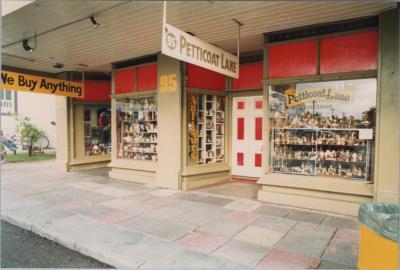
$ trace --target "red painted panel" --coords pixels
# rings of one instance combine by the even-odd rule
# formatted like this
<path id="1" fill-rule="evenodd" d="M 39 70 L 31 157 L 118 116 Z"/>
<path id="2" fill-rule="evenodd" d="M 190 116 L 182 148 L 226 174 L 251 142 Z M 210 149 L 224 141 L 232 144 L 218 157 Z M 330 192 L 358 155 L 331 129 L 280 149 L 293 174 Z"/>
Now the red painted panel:
<path id="1" fill-rule="evenodd" d="M 157 65 L 155 62 L 154 64 L 150 64 L 141 66 L 138 67 L 138 91 L 155 90 L 157 89 L 157 77 L 158 79 L 157 72 Z"/>
<path id="2" fill-rule="evenodd" d="M 225 76 L 221 74 L 192 64 L 188 64 L 187 67 L 188 76 L 187 81 L 187 87 L 194 88 L 212 90 L 225 91 Z"/>
<path id="3" fill-rule="evenodd" d="M 262 165 L 262 154 L 258 154 L 260 153 L 256 154 L 255 155 L 255 167 L 261 167 Z"/>
<path id="4" fill-rule="evenodd" d="M 263 107 L 263 101 L 259 100 L 256 100 L 255 103 L 255 108 L 258 109 L 262 109 Z"/>
<path id="5" fill-rule="evenodd" d="M 237 118 L 237 140 L 243 140 L 244 138 L 244 118 Z"/>
<path id="6" fill-rule="evenodd" d="M 241 110 L 244 109 L 245 109 L 245 102 L 241 101 L 238 101 L 237 104 L 237 109 Z"/>
<path id="7" fill-rule="evenodd" d="M 368 70 L 372 70 L 377 69 L 378 53 L 378 35 L 377 31 L 370 31 L 372 32 L 367 32 L 348 35 L 343 35 L 321 39 L 320 46 L 320 73 L 331 73 L 346 72 Z"/>
<path id="8" fill-rule="evenodd" d="M 280 78 L 298 76 L 311 75 L 315 75 L 317 72 L 317 40 L 306 40 L 308 41 L 296 42 L 273 46 L 268 48 L 268 53 L 269 63 L 268 61 L 269 78 Z"/>
<path id="9" fill-rule="evenodd" d="M 233 90 L 250 89 L 262 89 L 263 71 L 263 63 L 252 63 L 254 64 L 242 65 L 239 68 L 239 78 L 237 79 L 233 79 Z"/>
<path id="10" fill-rule="evenodd" d="M 110 102 L 111 86 L 111 81 L 89 80 L 85 80 L 84 85 L 85 96 L 83 99 L 79 99 L 75 98 L 74 100 L 78 102 L 87 102 L 106 101 Z"/>
<path id="11" fill-rule="evenodd" d="M 256 117 L 255 120 L 255 140 L 262 140 L 262 117 Z"/>
<path id="12" fill-rule="evenodd" d="M 115 94 L 134 92 L 135 88 L 135 68 L 130 68 L 126 69 L 120 70 L 115 71 Z"/>
<path id="13" fill-rule="evenodd" d="M 238 152 L 237 155 L 237 166 L 243 166 L 244 164 L 244 153 L 242 153 Z"/>

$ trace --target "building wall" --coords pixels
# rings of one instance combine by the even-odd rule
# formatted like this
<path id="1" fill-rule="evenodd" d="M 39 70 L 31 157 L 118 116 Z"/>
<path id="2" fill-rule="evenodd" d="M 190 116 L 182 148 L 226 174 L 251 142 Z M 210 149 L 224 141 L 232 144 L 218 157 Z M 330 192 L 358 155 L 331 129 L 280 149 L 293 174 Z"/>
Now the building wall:
<path id="1" fill-rule="evenodd" d="M 380 94 L 378 99 L 380 110 L 377 115 L 378 119 L 379 131 L 377 142 L 378 149 L 377 154 L 375 193 L 374 199 L 379 202 L 394 203 L 399 203 L 399 181 L 400 175 L 399 171 L 400 157 L 400 135 L 399 131 L 400 127 L 400 109 L 399 102 L 400 98 L 399 89 L 399 13 L 400 8 L 383 13 L 380 17 L 380 51 L 379 72 L 378 76 L 379 80 L 378 85 Z"/>
<path id="2" fill-rule="evenodd" d="M 17 92 L 17 106 L 16 113 L 23 117 L 29 117 L 36 126 L 44 131 L 49 140 L 51 148 L 56 148 L 56 129 L 55 125 L 52 125 L 51 122 L 56 122 L 56 102 L 55 96 L 42 94 L 35 94 L 27 92 Z M 1 128 L 3 131 L 4 135 L 11 137 L 17 132 L 16 130 L 17 124 L 13 116 L 3 115 L 1 117 Z"/>

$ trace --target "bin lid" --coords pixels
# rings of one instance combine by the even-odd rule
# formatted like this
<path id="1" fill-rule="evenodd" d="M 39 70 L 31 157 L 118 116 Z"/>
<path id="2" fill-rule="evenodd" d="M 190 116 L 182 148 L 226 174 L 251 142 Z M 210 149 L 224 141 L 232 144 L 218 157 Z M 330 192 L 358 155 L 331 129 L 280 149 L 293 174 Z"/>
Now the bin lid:
<path id="1" fill-rule="evenodd" d="M 387 239 L 400 243 L 399 234 L 399 213 L 400 209 L 399 205 L 392 204 L 378 203 L 365 203 L 360 206 L 358 217 L 359 222 L 363 224 L 368 228 L 377 234 Z"/>

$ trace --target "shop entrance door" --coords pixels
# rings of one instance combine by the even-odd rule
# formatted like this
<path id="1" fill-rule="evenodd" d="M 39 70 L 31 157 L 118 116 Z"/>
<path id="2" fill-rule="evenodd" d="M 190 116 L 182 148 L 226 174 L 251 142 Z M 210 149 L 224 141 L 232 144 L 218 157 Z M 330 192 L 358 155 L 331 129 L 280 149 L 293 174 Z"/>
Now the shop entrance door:
<path id="1" fill-rule="evenodd" d="M 262 173 L 262 148 L 263 126 L 263 96 L 250 96 L 248 97 L 237 97 L 233 98 L 232 119 L 232 158 L 231 162 L 232 166 L 232 175 L 250 177 L 260 177 Z"/>

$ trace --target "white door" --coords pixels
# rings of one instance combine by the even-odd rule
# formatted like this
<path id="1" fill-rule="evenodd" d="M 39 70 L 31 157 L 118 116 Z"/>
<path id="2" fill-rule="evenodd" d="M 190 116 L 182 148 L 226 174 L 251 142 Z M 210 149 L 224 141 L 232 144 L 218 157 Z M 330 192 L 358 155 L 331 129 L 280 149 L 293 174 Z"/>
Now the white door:
<path id="1" fill-rule="evenodd" d="M 263 160 L 262 153 L 263 123 L 263 100 L 262 96 L 251 96 L 249 97 L 237 97 L 233 98 L 232 119 L 232 167 L 232 175 L 252 177 L 260 177 L 262 173 L 262 164 Z"/>

